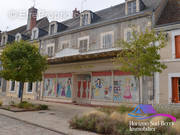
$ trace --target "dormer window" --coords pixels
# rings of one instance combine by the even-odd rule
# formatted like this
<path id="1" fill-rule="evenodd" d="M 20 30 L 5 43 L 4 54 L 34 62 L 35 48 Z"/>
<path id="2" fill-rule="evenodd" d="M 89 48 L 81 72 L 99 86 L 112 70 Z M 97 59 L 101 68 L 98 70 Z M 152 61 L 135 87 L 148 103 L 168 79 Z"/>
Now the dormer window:
<path id="1" fill-rule="evenodd" d="M 6 44 L 7 42 L 7 35 L 3 35 L 1 40 L 1 44 L 2 46 Z"/>
<path id="2" fill-rule="evenodd" d="M 52 24 L 50 27 L 50 35 L 53 35 L 55 32 L 55 24 Z"/>
<path id="3" fill-rule="evenodd" d="M 88 14 L 84 14 L 83 16 L 82 14 L 82 24 L 83 26 L 88 25 L 88 21 L 89 17 Z"/>
<path id="4" fill-rule="evenodd" d="M 131 14 L 136 13 L 136 1 L 132 1 L 128 2 L 128 14 Z"/>
<path id="5" fill-rule="evenodd" d="M 17 35 L 16 33 L 15 39 L 16 41 L 20 41 L 21 39 L 21 34 L 19 32 Z"/>
<path id="6" fill-rule="evenodd" d="M 39 35 L 39 29 L 37 28 L 33 28 L 31 38 L 31 40 L 35 40 L 38 39 Z"/>

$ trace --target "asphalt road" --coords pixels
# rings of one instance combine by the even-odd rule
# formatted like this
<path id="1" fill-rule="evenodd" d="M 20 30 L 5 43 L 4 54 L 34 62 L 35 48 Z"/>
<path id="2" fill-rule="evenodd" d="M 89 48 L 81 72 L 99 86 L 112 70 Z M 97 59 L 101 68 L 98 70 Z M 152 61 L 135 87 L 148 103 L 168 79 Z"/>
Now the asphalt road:
<path id="1" fill-rule="evenodd" d="M 39 127 L 29 124 L 25 123 L 21 121 L 16 120 L 11 118 L 0 115 L 0 135 L 63 135 L 43 128 Z"/>

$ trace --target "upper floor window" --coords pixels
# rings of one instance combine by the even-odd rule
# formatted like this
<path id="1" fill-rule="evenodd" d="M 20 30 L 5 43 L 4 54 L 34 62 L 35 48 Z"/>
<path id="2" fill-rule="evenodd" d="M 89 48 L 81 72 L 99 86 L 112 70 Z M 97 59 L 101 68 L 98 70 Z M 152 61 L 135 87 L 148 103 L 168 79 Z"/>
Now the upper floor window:
<path id="1" fill-rule="evenodd" d="M 130 1 L 132 2 L 128 2 L 128 14 L 132 14 L 136 12 L 136 1 Z"/>
<path id="2" fill-rule="evenodd" d="M 51 45 L 47 45 L 47 53 L 49 57 L 52 57 L 54 54 L 54 44 L 49 44 Z"/>
<path id="3" fill-rule="evenodd" d="M 82 25 L 84 26 L 88 24 L 89 14 L 83 14 L 82 17 Z"/>
<path id="4" fill-rule="evenodd" d="M 5 45 L 7 41 L 5 40 L 7 39 L 5 35 L 3 36 L 2 37 L 1 45 Z"/>
<path id="5" fill-rule="evenodd" d="M 38 38 L 39 33 L 38 35 L 39 32 L 39 29 L 37 28 L 33 28 L 31 38 L 31 40 L 39 39 Z"/>
<path id="6" fill-rule="evenodd" d="M 61 49 L 64 49 L 69 48 L 69 42 L 67 40 L 66 42 L 62 42 L 61 45 Z"/>
<path id="7" fill-rule="evenodd" d="M 89 41 L 89 37 L 83 37 L 85 38 L 80 38 L 79 41 L 79 50 L 80 52 L 84 52 L 88 51 Z"/>
<path id="8" fill-rule="evenodd" d="M 32 93 L 33 87 L 33 83 L 31 82 L 28 83 L 27 91 L 28 93 Z"/>
<path id="9" fill-rule="evenodd" d="M 101 36 L 101 40 L 102 48 L 112 48 L 113 46 L 113 39 L 114 35 L 113 32 L 106 32 L 108 33 L 103 33 Z"/>
<path id="10" fill-rule="evenodd" d="M 53 35 L 55 32 L 55 24 L 51 24 L 50 27 L 50 35 Z"/>
<path id="11" fill-rule="evenodd" d="M 180 58 L 180 35 L 176 35 L 178 36 L 175 36 L 175 56 L 176 58 Z"/>
<path id="12" fill-rule="evenodd" d="M 21 39 L 21 34 L 19 32 L 17 35 L 16 33 L 15 39 L 16 41 L 20 41 Z"/>

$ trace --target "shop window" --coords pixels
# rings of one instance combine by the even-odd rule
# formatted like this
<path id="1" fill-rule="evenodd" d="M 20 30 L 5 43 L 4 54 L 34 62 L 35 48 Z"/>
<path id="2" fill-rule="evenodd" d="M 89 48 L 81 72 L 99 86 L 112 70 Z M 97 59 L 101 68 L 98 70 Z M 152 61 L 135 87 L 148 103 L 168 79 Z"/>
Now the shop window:
<path id="1" fill-rule="evenodd" d="M 112 72 L 93 72 L 92 75 L 92 99 L 101 100 L 112 100 L 113 98 L 112 83 Z"/>
<path id="2" fill-rule="evenodd" d="M 178 36 L 176 36 L 175 39 L 175 46 L 176 58 L 180 58 L 180 35 Z"/>

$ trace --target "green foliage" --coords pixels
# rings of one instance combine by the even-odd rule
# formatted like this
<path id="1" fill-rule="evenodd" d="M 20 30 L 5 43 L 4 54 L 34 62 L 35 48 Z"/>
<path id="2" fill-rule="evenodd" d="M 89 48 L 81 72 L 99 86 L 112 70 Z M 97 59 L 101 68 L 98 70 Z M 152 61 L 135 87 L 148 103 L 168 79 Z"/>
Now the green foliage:
<path id="1" fill-rule="evenodd" d="M 124 105 L 120 105 L 122 106 L 114 107 L 102 107 L 97 110 L 104 112 L 108 114 L 110 114 L 114 112 L 124 113 L 128 112 L 128 113 L 134 110 L 132 109 L 134 108 L 130 107 Z"/>
<path id="2" fill-rule="evenodd" d="M 17 107 L 25 109 L 31 109 L 35 107 L 36 106 L 26 101 L 24 101 L 20 103 L 17 105 Z"/>
<path id="3" fill-rule="evenodd" d="M 126 72 L 130 72 L 135 76 L 138 78 L 142 76 L 152 76 L 154 72 L 162 72 L 162 70 L 166 68 L 166 65 L 160 62 L 160 55 L 158 52 L 161 48 L 165 47 L 166 43 L 166 39 L 165 34 L 162 33 L 156 34 L 156 32 L 152 30 L 153 31 L 149 31 L 148 29 L 144 32 L 146 33 L 140 32 L 139 33 L 134 30 L 133 31 L 132 37 L 130 41 L 120 41 L 116 44 L 122 49 L 121 51 L 114 60 L 114 63 L 120 65 L 119 68 L 122 71 Z"/>
<path id="4" fill-rule="evenodd" d="M 127 123 L 118 121 L 119 120 L 113 120 L 109 117 L 100 117 L 99 115 L 93 114 L 89 114 L 91 115 L 80 116 L 82 117 L 75 116 L 75 117 L 71 119 L 70 123 L 70 127 L 74 129 L 80 129 L 88 131 L 95 132 L 100 134 L 122 135 L 154 135 L 155 133 L 159 135 L 164 135 L 168 134 L 175 135 L 178 133 L 175 130 L 170 127 L 162 126 L 156 127 L 156 132 L 152 131 L 148 132 L 142 131 L 133 132 L 129 130 L 129 126 Z"/>
<path id="5" fill-rule="evenodd" d="M 44 105 L 39 105 L 38 108 L 40 110 L 48 110 L 48 106 L 43 104 Z"/>
<path id="6" fill-rule="evenodd" d="M 0 73 L 1 76 L 7 80 L 12 80 L 22 82 L 30 82 L 41 81 L 42 79 L 42 72 L 46 70 L 47 66 L 47 63 L 46 58 L 40 55 L 38 48 L 28 42 L 24 41 L 19 41 L 21 42 L 13 42 L 12 44 L 8 44 L 6 48 L 3 50 L 1 58 L 3 70 Z"/>

